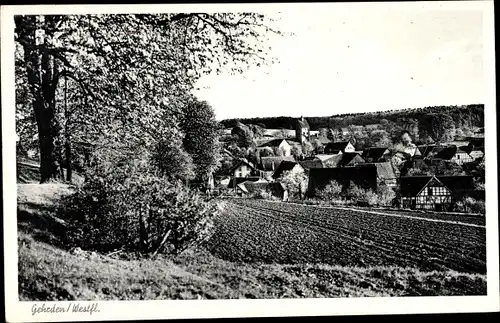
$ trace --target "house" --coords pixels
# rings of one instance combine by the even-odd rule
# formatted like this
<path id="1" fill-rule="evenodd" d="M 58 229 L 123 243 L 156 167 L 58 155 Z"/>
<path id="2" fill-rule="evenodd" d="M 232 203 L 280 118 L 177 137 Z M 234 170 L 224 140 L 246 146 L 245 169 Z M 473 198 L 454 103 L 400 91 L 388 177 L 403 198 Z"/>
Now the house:
<path id="1" fill-rule="evenodd" d="M 335 154 L 339 151 L 343 153 L 350 152 L 352 153 L 355 152 L 355 147 L 348 141 L 344 141 L 340 142 L 333 142 L 329 143 L 326 145 L 324 150 L 325 154 Z"/>
<path id="2" fill-rule="evenodd" d="M 310 137 L 310 128 L 308 123 L 307 120 L 305 120 L 303 116 L 301 118 L 297 120 L 296 125 L 296 139 L 301 143 L 306 142 L 304 141 L 309 141 Z"/>
<path id="3" fill-rule="evenodd" d="M 254 165 L 245 159 L 240 159 L 240 160 L 230 171 L 231 175 L 235 178 L 245 178 L 253 176 L 258 176 L 259 174 L 258 170 L 256 169 Z"/>
<path id="4" fill-rule="evenodd" d="M 279 182 L 273 182 L 268 184 L 267 189 L 271 194 L 271 195 L 279 198 L 283 201 L 287 201 L 288 199 L 288 190 L 284 184 Z"/>
<path id="5" fill-rule="evenodd" d="M 310 197 L 314 197 L 321 190 L 332 181 L 336 181 L 342 186 L 344 190 L 348 188 L 351 182 L 352 183 L 359 186 L 364 189 L 369 189 L 376 190 L 377 186 L 377 168 L 373 165 L 360 166 L 343 168 L 311 168 L 309 171 L 309 178 L 307 195 Z"/>
<path id="6" fill-rule="evenodd" d="M 468 148 L 469 146 L 471 150 L 469 154 L 473 160 L 477 160 L 483 158 L 485 150 L 484 149 L 484 138 L 480 138 L 474 137 L 476 138 L 470 138 L 469 141 Z"/>
<path id="7" fill-rule="evenodd" d="M 292 156 L 269 156 L 267 157 L 261 157 L 260 160 L 260 166 L 262 170 L 266 171 L 270 171 L 274 172 L 278 167 L 281 162 L 285 160 L 288 161 L 295 161 L 294 157 Z"/>
<path id="8" fill-rule="evenodd" d="M 322 161 L 323 165 L 327 168 L 346 167 L 357 166 L 355 165 L 366 163 L 366 161 L 359 155 L 361 154 L 355 153 L 346 152 L 341 154 L 335 155 L 330 158 L 326 159 Z"/>
<path id="9" fill-rule="evenodd" d="M 473 176 L 404 176 L 400 178 L 400 184 L 401 204 L 403 208 L 418 209 L 424 209 L 442 211 L 451 210 L 455 202 L 461 199 L 474 189 Z"/>
<path id="10" fill-rule="evenodd" d="M 459 148 L 458 146 L 456 151 L 455 156 L 453 156 L 451 160 L 459 165 L 462 165 L 468 163 L 475 161 L 473 160 L 475 159 L 470 156 L 470 152 L 472 151 L 472 147 L 466 146 L 460 146 Z"/>
<path id="11" fill-rule="evenodd" d="M 283 174 L 283 173 L 287 171 L 291 171 L 293 173 L 297 173 L 304 172 L 305 170 L 298 162 L 284 161 L 282 161 L 272 176 L 272 178 L 276 179 L 280 178 Z"/>
<path id="12" fill-rule="evenodd" d="M 272 149 L 275 155 L 286 156 L 291 156 L 291 147 L 292 147 L 288 141 L 284 139 L 280 138 L 278 139 L 274 139 L 269 141 L 265 141 L 258 143 L 256 143 L 256 151 L 266 148 L 264 147 L 268 147 Z"/>
<path id="13" fill-rule="evenodd" d="M 397 185 L 397 176 L 393 166 L 391 162 L 380 162 L 376 163 L 365 163 L 360 166 L 367 165 L 373 165 L 376 167 L 377 171 L 377 180 L 378 180 L 377 184 L 382 184 L 382 183 L 390 187 L 396 187 Z"/>
<path id="14" fill-rule="evenodd" d="M 319 136 L 319 131 L 317 130 L 310 130 L 309 133 L 310 138 L 318 138 Z"/>
<path id="15" fill-rule="evenodd" d="M 364 150 L 361 156 L 362 158 L 368 162 L 376 162 L 383 161 L 390 156 L 391 152 L 388 148 L 372 147 L 373 148 L 368 148 Z"/>
<path id="16" fill-rule="evenodd" d="M 340 133 L 344 136 L 348 135 L 350 132 L 348 128 L 346 127 L 342 128 L 340 128 Z"/>

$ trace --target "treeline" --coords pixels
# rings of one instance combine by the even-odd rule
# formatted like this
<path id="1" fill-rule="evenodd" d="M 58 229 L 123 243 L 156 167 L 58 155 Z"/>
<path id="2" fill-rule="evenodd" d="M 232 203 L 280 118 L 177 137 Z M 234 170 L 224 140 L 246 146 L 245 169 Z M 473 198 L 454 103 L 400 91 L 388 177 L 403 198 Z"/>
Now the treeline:
<path id="1" fill-rule="evenodd" d="M 441 114 L 450 115 L 456 128 L 484 127 L 484 104 L 476 104 L 472 105 L 451 106 L 434 106 L 415 109 L 408 109 L 361 113 L 351 113 L 320 117 L 305 117 L 309 124 L 312 130 L 318 130 L 322 128 L 344 128 L 353 125 L 357 125 L 362 126 L 374 124 L 380 124 L 382 120 L 397 122 L 402 119 L 414 119 L 418 121 L 428 119 L 429 115 Z M 225 128 L 232 128 L 239 121 L 245 124 L 257 124 L 270 129 L 295 129 L 296 117 L 280 117 L 256 118 L 234 119 L 227 119 L 220 122 Z"/>

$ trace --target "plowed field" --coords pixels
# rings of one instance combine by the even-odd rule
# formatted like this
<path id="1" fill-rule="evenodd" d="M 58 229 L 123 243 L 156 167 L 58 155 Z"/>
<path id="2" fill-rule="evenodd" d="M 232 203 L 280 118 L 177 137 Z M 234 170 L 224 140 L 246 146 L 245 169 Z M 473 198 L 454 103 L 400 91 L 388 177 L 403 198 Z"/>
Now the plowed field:
<path id="1" fill-rule="evenodd" d="M 216 232 L 207 245 L 212 254 L 227 260 L 238 262 L 291 264 L 304 263 L 320 263 L 345 266 L 390 266 L 413 267 L 423 270 L 453 270 L 472 273 L 486 273 L 486 234 L 484 225 L 458 220 L 454 221 L 442 218 L 415 216 L 393 212 L 389 214 L 370 213 L 359 210 L 335 209 L 320 208 L 312 206 L 270 202 L 245 199 L 228 200 L 226 211 L 216 220 Z"/>

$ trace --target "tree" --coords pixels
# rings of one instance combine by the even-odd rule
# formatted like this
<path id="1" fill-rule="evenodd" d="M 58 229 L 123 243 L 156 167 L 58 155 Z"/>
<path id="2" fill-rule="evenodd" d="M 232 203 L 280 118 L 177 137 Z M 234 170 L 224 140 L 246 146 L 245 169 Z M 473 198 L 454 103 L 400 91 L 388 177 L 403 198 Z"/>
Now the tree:
<path id="1" fill-rule="evenodd" d="M 370 142 L 370 146 L 375 147 L 389 147 L 392 143 L 389 137 L 389 134 L 384 130 L 375 130 L 373 131 L 372 131 L 369 137 Z"/>
<path id="2" fill-rule="evenodd" d="M 280 181 L 288 188 L 290 195 L 298 197 L 299 199 L 303 199 L 308 185 L 308 178 L 304 172 L 295 172 L 291 171 L 284 171 Z"/>
<path id="3" fill-rule="evenodd" d="M 274 151 L 269 147 L 263 147 L 263 148 L 259 150 L 259 157 L 270 157 L 275 156 Z"/>
<path id="4" fill-rule="evenodd" d="M 184 134 L 183 142 L 183 146 L 187 153 L 191 155 L 194 167 L 195 178 L 199 180 L 207 180 L 215 169 L 220 158 L 219 133 L 217 121 L 215 119 L 215 114 L 211 106 L 205 101 L 199 101 L 194 97 L 186 106 L 185 104 L 181 122 L 181 128 Z"/>
<path id="5" fill-rule="evenodd" d="M 291 148 L 291 155 L 297 160 L 298 160 L 302 159 L 304 155 L 303 154 L 303 150 L 298 147 L 294 145 Z"/>
<path id="6" fill-rule="evenodd" d="M 58 112 L 56 107 L 57 91 L 63 77 L 70 78 L 76 82 L 85 102 L 80 121 L 85 121 L 86 140 L 90 142 L 93 136 L 105 135 L 112 144 L 115 140 L 134 141 L 153 148 L 165 128 L 176 128 L 183 103 L 180 96 L 190 91 L 199 77 L 214 70 L 220 72 L 224 68 L 234 72 L 242 72 L 247 66 L 264 64 L 275 61 L 264 55 L 262 49 L 266 33 L 274 32 L 263 15 L 250 13 L 235 14 L 231 13 L 210 14 L 200 13 L 183 13 L 181 14 L 127 15 L 115 15 L 15 16 L 15 40 L 22 48 L 27 81 L 32 95 L 30 99 L 36 121 L 39 136 L 41 183 L 60 176 L 59 161 L 64 140 L 59 139 L 63 115 Z"/>
<path id="7" fill-rule="evenodd" d="M 253 133 L 249 127 L 240 122 L 238 122 L 231 132 L 232 135 L 236 136 L 238 144 L 240 147 L 245 148 L 250 147 L 253 143 Z"/>
<path id="8" fill-rule="evenodd" d="M 314 148 L 312 144 L 308 141 L 304 141 L 301 146 L 302 152 L 304 156 L 309 156 L 314 152 Z"/>

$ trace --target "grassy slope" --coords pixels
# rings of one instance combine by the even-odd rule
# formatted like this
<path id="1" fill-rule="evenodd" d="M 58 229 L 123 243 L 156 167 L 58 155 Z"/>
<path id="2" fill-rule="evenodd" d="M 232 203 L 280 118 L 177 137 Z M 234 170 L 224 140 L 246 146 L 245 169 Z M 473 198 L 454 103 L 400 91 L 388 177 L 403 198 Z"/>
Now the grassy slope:
<path id="1" fill-rule="evenodd" d="M 72 190 L 65 184 L 49 184 L 41 185 L 18 185 L 19 294 L 21 300 L 93 300 L 186 299 L 243 298 L 333 297 L 370 296 L 486 294 L 486 276 L 465 274 L 454 272 L 422 272 L 414 269 L 393 267 L 378 267 L 362 268 L 319 265 L 272 265 L 233 263 L 216 258 L 203 249 L 194 249 L 172 259 L 162 258 L 144 261 L 116 259 L 97 254 L 77 255 L 70 253 L 60 245 L 57 233 L 64 231 L 64 223 L 57 218 L 53 207 L 57 194 L 66 194 Z"/>

